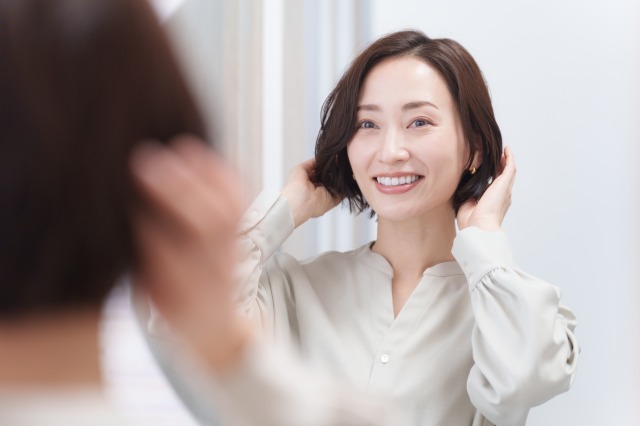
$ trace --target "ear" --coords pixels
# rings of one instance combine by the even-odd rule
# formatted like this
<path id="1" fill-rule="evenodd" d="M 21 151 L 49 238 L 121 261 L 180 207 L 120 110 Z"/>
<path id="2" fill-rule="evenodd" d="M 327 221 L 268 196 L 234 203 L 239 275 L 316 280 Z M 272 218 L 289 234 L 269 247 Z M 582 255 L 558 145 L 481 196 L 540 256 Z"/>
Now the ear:
<path id="1" fill-rule="evenodd" d="M 483 152 L 481 140 L 480 136 L 476 134 L 475 136 L 474 134 L 474 145 L 476 149 L 475 153 L 472 159 L 471 165 L 475 167 L 477 170 L 482 165 L 483 159 Z"/>

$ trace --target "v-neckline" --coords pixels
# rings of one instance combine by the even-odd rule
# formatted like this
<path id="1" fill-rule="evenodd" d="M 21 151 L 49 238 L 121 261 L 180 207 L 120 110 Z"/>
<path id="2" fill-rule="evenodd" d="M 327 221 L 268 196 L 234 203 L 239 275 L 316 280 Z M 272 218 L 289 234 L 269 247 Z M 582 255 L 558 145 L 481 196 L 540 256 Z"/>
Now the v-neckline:
<path id="1" fill-rule="evenodd" d="M 387 329 L 409 326 L 411 327 L 419 316 L 417 310 L 426 310 L 429 293 L 435 290 L 432 286 L 427 285 L 427 281 L 431 281 L 428 277 L 443 277 L 454 275 L 463 274 L 463 271 L 455 260 L 442 262 L 427 268 L 423 273 L 415 288 L 414 288 L 397 315 L 394 314 L 392 284 L 394 271 L 387 259 L 382 255 L 371 250 L 372 241 L 360 248 L 361 254 L 361 258 L 367 265 L 383 273 L 387 278 L 386 282 L 387 284 L 384 289 L 372 289 L 372 291 L 377 291 L 382 290 L 382 294 L 372 295 L 374 298 L 385 297 L 381 304 L 384 308 L 384 313 L 382 313 Z M 376 316 L 382 314 L 377 312 Z M 374 304 L 376 307 L 381 305 Z"/>

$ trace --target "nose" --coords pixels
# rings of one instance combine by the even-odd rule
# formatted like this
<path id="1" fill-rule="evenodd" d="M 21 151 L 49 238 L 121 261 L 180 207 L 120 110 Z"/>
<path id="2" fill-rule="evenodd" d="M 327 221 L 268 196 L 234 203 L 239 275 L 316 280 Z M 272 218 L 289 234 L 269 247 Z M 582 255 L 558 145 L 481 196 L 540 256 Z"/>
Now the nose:
<path id="1" fill-rule="evenodd" d="M 384 139 L 379 153 L 380 161 L 387 163 L 394 163 L 408 160 L 410 156 L 409 152 L 407 149 L 403 135 L 396 129 L 392 128 L 388 128 L 384 135 Z"/>

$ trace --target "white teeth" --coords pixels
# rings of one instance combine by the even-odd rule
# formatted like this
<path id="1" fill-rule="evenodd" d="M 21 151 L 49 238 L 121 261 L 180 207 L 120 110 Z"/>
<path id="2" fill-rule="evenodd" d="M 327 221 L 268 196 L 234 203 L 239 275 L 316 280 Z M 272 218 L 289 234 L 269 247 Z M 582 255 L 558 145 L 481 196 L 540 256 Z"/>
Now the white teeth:
<path id="1" fill-rule="evenodd" d="M 377 182 L 382 185 L 387 186 L 395 186 L 413 183 L 419 178 L 416 174 L 411 176 L 393 177 L 394 178 L 388 177 L 376 177 Z"/>

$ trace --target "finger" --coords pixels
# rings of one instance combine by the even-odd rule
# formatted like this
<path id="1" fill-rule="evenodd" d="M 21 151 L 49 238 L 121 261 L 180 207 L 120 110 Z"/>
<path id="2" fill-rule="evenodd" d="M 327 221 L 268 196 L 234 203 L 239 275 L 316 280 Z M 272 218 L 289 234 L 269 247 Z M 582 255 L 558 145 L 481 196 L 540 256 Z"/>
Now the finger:
<path id="1" fill-rule="evenodd" d="M 299 164 L 303 171 L 304 170 L 306 177 L 307 180 L 311 180 L 311 179 L 314 175 L 316 173 L 315 168 L 315 158 L 311 158 Z"/>
<path id="2" fill-rule="evenodd" d="M 509 183 L 509 187 L 512 188 L 515 181 L 516 170 L 515 159 L 512 151 L 509 147 L 505 147 L 504 154 L 504 164 L 503 173 L 506 177 Z"/>
<path id="3" fill-rule="evenodd" d="M 476 207 L 478 203 L 475 199 L 470 199 L 462 204 L 458 210 L 457 218 L 458 220 L 458 224 L 460 229 L 464 229 L 466 227 L 470 217 L 473 211 Z"/>
<path id="4" fill-rule="evenodd" d="M 513 154 L 513 152 L 510 147 L 506 146 L 504 151 L 505 161 L 505 168 L 510 168 L 514 170 L 515 172 L 515 158 Z"/>
<path id="5" fill-rule="evenodd" d="M 494 182 L 506 182 L 511 185 L 514 178 L 515 172 L 515 164 L 511 150 L 506 146 L 501 158 L 500 163 L 499 172 L 496 177 L 492 183 L 492 187 Z"/>
<path id="6" fill-rule="evenodd" d="M 157 218 L 137 208 L 132 215 L 132 221 L 134 229 L 137 253 L 137 263 L 133 269 L 134 284 L 144 289 L 157 304 L 164 307 L 166 300 L 176 300 L 168 295 L 164 285 L 166 279 L 171 279 L 171 263 L 173 259 L 167 252 L 166 236 L 167 232 L 165 227 L 157 223 Z"/>
<path id="7" fill-rule="evenodd" d="M 134 279 L 152 298 L 161 311 L 170 315 L 170 310 L 193 309 L 201 302 L 215 303 L 215 299 L 227 300 L 230 296 L 231 282 L 233 259 L 229 256 L 231 252 L 225 243 L 211 251 L 211 245 L 177 239 L 155 215 L 139 209 L 132 216 L 136 237 L 136 244 L 139 260 L 134 269 Z"/>
<path id="8" fill-rule="evenodd" d="M 192 169 L 193 173 L 197 175 L 212 188 L 217 188 L 222 194 L 227 203 L 227 209 L 233 209 L 237 215 L 241 215 L 248 206 L 241 195 L 243 190 L 240 180 L 236 173 L 219 157 L 215 153 L 203 140 L 190 135 L 182 135 L 175 138 L 170 142 L 170 146 L 185 163 Z"/>
<path id="9" fill-rule="evenodd" d="M 315 166 L 315 158 L 311 158 L 307 160 L 306 160 L 299 164 L 306 170 L 309 170 L 314 168 Z"/>
<path id="10" fill-rule="evenodd" d="M 313 167 L 312 160 L 308 160 L 294 166 L 291 170 L 289 174 L 289 181 L 298 180 L 308 180 Z"/>
<path id="11" fill-rule="evenodd" d="M 143 194 L 151 203 L 158 213 L 162 213 L 165 219 L 180 227 L 193 233 L 206 235 L 213 231 L 217 231 L 217 223 L 228 225 L 237 221 L 239 215 L 228 209 L 223 195 L 215 188 L 210 187 L 185 164 L 171 149 L 157 145 L 147 144 L 138 148 L 132 155 L 131 164 L 132 173 L 137 184 Z"/>

